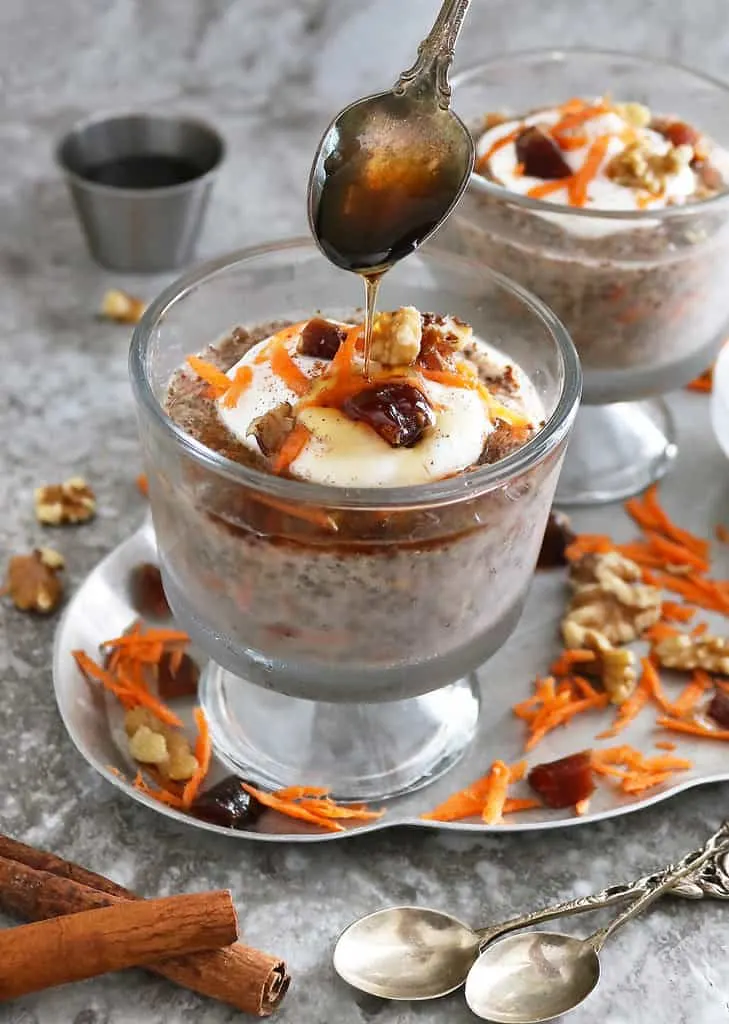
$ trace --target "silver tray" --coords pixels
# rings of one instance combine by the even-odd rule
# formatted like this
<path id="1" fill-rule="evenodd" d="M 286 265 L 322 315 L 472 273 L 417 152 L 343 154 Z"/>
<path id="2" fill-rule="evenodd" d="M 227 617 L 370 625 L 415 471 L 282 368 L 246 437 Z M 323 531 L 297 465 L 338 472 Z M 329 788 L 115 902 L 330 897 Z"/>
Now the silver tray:
<path id="1" fill-rule="evenodd" d="M 425 822 L 419 817 L 451 794 L 483 774 L 493 759 L 518 760 L 523 748 L 523 725 L 511 714 L 511 704 L 529 695 L 534 677 L 545 672 L 559 646 L 557 629 L 564 602 L 564 574 L 560 570 L 537 574 L 522 621 L 508 643 L 479 673 L 485 707 L 477 736 L 465 758 L 444 777 L 418 792 L 388 802 L 384 818 L 338 833 L 312 833 L 304 826 L 268 811 L 251 831 L 233 830 L 203 822 L 154 801 L 133 787 L 134 766 L 126 754 L 120 712 L 114 699 L 91 687 L 78 672 L 70 651 L 80 647 L 96 657 L 99 643 L 125 630 L 136 616 L 129 597 L 127 581 L 132 568 L 140 562 L 156 562 L 155 535 L 149 521 L 106 557 L 87 577 L 69 604 L 57 630 L 53 669 L 56 700 L 68 733 L 83 757 L 111 784 L 155 812 L 196 828 L 245 839 L 308 842 L 335 841 L 356 834 L 401 826 L 471 833 L 534 831 L 583 825 L 632 812 L 701 784 L 729 780 L 729 748 L 722 742 L 678 737 L 678 751 L 693 761 L 693 770 L 676 775 L 674 781 L 637 799 L 623 795 L 601 781 L 585 816 L 546 809 L 510 815 L 502 825 Z M 712 536 L 716 522 L 729 523 L 729 466 L 711 436 L 707 397 L 683 393 L 672 398 L 672 408 L 681 427 L 681 452 L 676 466 L 660 490 L 664 504 L 681 524 L 704 536 Z M 594 737 L 610 723 L 613 710 L 582 715 L 567 728 L 550 733 L 529 756 L 529 764 L 552 760 L 584 748 L 630 743 L 648 754 L 666 733 L 654 727 L 654 715 L 646 711 L 616 739 L 599 741 Z M 620 505 L 576 512 L 572 521 L 580 532 L 606 532 L 620 540 L 628 540 L 636 533 Z M 729 546 L 714 545 L 714 575 L 729 576 Z M 699 617 L 720 633 L 726 632 L 726 621 L 708 612 Z M 192 702 L 175 704 L 187 726 L 192 723 Z M 221 778 L 228 772 L 218 763 L 211 778 Z M 199 651 L 192 654 L 202 663 Z"/>

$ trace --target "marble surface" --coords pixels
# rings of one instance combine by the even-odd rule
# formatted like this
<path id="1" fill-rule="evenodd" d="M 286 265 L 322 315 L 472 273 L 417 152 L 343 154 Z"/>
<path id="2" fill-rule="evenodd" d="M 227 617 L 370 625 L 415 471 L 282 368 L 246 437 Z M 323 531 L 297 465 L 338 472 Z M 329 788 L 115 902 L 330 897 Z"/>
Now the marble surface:
<path id="1" fill-rule="evenodd" d="M 90 263 L 51 158 L 52 139 L 77 118 L 107 106 L 182 109 L 213 117 L 229 140 L 230 156 L 220 178 L 200 245 L 200 256 L 304 230 L 305 175 L 319 133 L 335 109 L 364 91 L 387 84 L 406 63 L 436 6 L 433 0 L 139 0 L 4 0 L 0 8 L 0 271 L 3 371 L 0 377 L 0 534 L 3 557 L 48 539 L 32 518 L 32 488 L 80 472 L 93 483 L 99 497 L 100 516 L 88 526 L 53 534 L 51 541 L 67 555 L 71 587 L 138 522 L 144 508 L 133 482 L 139 469 L 134 417 L 126 375 L 127 330 L 97 321 L 94 314 L 105 287 L 121 284 L 150 298 L 165 281 L 110 276 Z M 32 619 L 3 606 L 0 623 L 0 825 L 4 831 L 61 853 L 148 895 L 223 886 L 232 888 L 248 941 L 287 957 L 296 981 L 277 1019 L 288 1024 L 322 1024 L 331 1021 L 425 1024 L 472 1020 L 459 997 L 431 1005 L 388 1005 L 356 996 L 336 980 L 329 965 L 332 939 L 352 917 L 389 902 L 414 901 L 445 907 L 476 924 L 639 873 L 699 842 L 727 808 L 726 786 L 697 791 L 619 821 L 564 833 L 475 839 L 398 832 L 319 847 L 255 846 L 181 830 L 119 796 L 82 762 L 65 735 L 52 698 L 50 664 L 54 622 Z M 604 980 L 598 993 L 574 1021 L 637 1024 L 650 1012 L 664 1024 L 719 1024 L 729 1017 L 726 906 L 665 903 L 607 950 Z M 719 73 L 726 66 L 729 38 L 721 30 L 725 10 L 717 0 L 683 3 L 583 0 L 476 1 L 461 45 L 460 62 L 519 46 L 591 42 L 672 56 Z M 167 1024 L 196 1020 L 221 1024 L 236 1014 L 141 974 L 116 975 L 0 1007 L 0 1021 L 15 1024 Z"/>

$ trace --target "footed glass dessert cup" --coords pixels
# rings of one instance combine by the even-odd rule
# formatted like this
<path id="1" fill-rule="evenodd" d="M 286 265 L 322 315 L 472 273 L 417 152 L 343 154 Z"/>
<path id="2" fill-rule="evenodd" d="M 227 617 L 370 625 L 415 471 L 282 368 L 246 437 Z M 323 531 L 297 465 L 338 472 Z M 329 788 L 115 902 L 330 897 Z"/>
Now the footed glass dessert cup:
<path id="1" fill-rule="evenodd" d="M 509 191 L 475 172 L 458 210 L 437 237 L 437 244 L 494 267 L 539 296 L 564 323 L 579 353 L 584 375 L 584 394 L 560 480 L 556 499 L 562 504 L 593 504 L 615 500 L 639 491 L 666 472 L 676 454 L 676 433 L 662 394 L 681 387 L 710 364 L 729 328 L 729 195 L 723 194 L 681 205 L 621 212 L 558 205 Z M 518 116 L 580 97 L 591 100 L 606 94 L 619 101 L 644 103 L 656 116 L 673 115 L 693 125 L 725 150 L 729 145 L 729 90 L 726 85 L 675 65 L 627 54 L 567 50 L 516 53 L 471 68 L 453 79 L 455 108 L 476 133 L 489 112 Z"/>
<path id="2" fill-rule="evenodd" d="M 295 240 L 236 253 L 201 267 L 172 285 L 151 305 L 133 336 L 130 365 L 165 590 L 177 620 L 211 659 L 201 681 L 200 700 L 209 720 L 216 752 L 237 774 L 269 787 L 303 784 L 328 786 L 339 800 L 370 800 L 400 794 L 423 785 L 454 765 L 475 733 L 481 702 L 474 671 L 506 641 L 519 619 L 535 565 L 580 393 L 581 377 L 577 355 L 563 327 L 540 302 L 504 278 L 458 256 L 430 251 L 415 254 L 385 276 L 379 303 L 384 310 L 411 304 L 424 311 L 450 311 L 472 324 L 475 333 L 508 354 L 531 377 L 544 409 L 544 426 L 530 441 L 502 461 L 433 483 L 406 487 L 358 489 L 317 485 L 270 474 L 233 462 L 183 432 L 164 412 L 170 376 L 191 355 L 236 327 L 305 319 L 316 311 L 342 319 L 361 316 L 361 281 L 327 263 L 309 240 Z"/>

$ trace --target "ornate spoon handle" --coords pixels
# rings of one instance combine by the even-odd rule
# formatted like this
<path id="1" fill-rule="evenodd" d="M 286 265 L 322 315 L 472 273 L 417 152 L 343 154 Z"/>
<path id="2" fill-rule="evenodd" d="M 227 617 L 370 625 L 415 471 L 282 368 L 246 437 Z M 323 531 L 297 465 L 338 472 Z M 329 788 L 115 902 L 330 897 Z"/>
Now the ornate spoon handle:
<path id="1" fill-rule="evenodd" d="M 604 908 L 631 898 L 635 899 L 661 883 L 666 872 L 662 870 L 642 876 L 632 882 L 611 886 L 593 894 L 560 903 L 502 923 L 477 930 L 482 948 L 497 938 L 513 931 L 560 917 L 573 915 Z M 674 883 L 670 890 L 672 894 L 691 899 L 711 898 L 729 900 L 729 854 L 719 843 L 718 836 L 725 838 L 729 834 L 720 830 L 713 839 L 712 853 L 708 860 L 686 876 Z M 721 829 L 728 828 L 726 822 Z"/>
<path id="2" fill-rule="evenodd" d="M 450 87 L 448 81 L 448 72 L 454 56 L 455 45 L 471 0 L 444 0 L 436 20 L 429 34 L 419 45 L 416 60 L 410 68 L 402 73 L 395 86 L 395 91 L 400 93 L 411 88 L 418 90 L 422 83 L 434 89 L 438 103 L 443 107 L 447 107 L 450 99 Z"/>
<path id="3" fill-rule="evenodd" d="M 584 941 L 598 952 L 614 932 L 646 909 L 677 881 L 690 875 L 694 869 L 699 869 L 712 858 L 729 850 L 729 822 L 724 822 L 719 828 L 700 849 L 693 851 L 685 856 L 675 864 L 669 866 L 660 872 L 658 882 L 641 892 L 636 899 L 611 922 Z"/>

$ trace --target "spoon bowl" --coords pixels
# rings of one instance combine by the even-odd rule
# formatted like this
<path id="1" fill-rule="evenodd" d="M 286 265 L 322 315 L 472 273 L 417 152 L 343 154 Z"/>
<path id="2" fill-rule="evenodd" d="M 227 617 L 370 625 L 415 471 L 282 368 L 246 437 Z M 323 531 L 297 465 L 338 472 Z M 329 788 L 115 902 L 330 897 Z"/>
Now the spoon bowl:
<path id="1" fill-rule="evenodd" d="M 577 1007 L 588 997 L 598 984 L 600 976 L 600 960 L 590 942 L 558 933 L 544 932 L 530 932 L 505 938 L 486 948 L 469 974 L 465 991 L 466 1001 L 473 1012 L 484 1019 L 502 1024 L 535 1024 L 553 1019 Z"/>
<path id="2" fill-rule="evenodd" d="M 391 89 L 354 102 L 338 114 L 325 133 L 315 155 L 308 186 L 308 215 L 313 237 L 326 257 L 338 267 L 367 276 L 378 276 L 425 241 L 447 217 L 468 185 L 474 162 L 474 140 L 464 123 L 451 111 L 448 75 L 455 44 L 471 0 L 444 0 L 432 30 L 419 46 L 417 59 Z"/>
<path id="3" fill-rule="evenodd" d="M 438 911 L 412 906 L 404 906 L 377 911 L 356 921 L 343 932 L 337 942 L 333 957 L 334 968 L 344 981 L 361 991 L 384 999 L 415 1001 L 437 998 L 458 989 L 478 956 L 480 939 L 472 929 L 454 917 Z"/>

